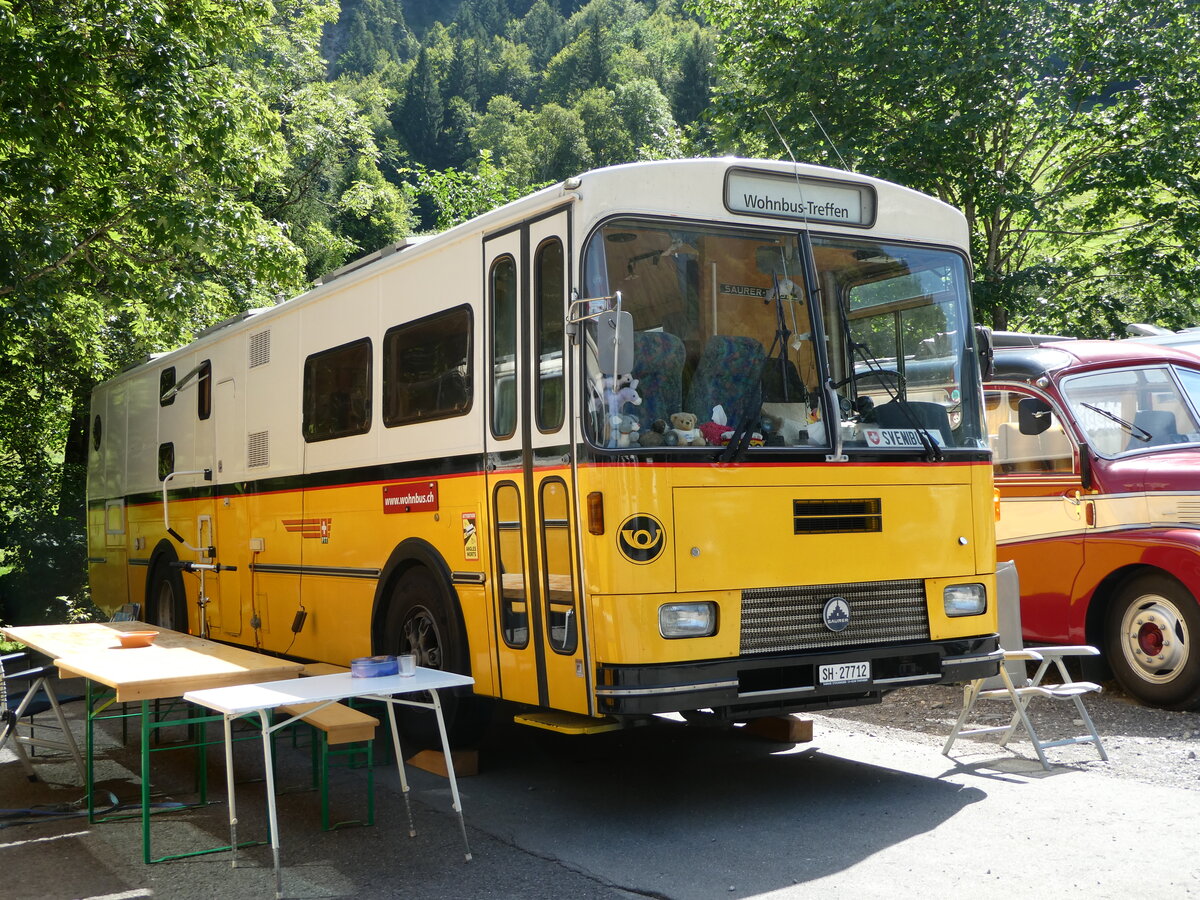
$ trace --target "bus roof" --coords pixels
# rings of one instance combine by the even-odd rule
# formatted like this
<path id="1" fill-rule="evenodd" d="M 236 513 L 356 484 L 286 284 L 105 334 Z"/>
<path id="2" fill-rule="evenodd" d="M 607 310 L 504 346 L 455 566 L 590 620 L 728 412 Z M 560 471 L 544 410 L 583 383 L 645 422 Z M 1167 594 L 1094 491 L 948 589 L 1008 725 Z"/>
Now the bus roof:
<path id="1" fill-rule="evenodd" d="M 730 172 L 742 170 L 803 179 L 808 184 L 869 186 L 876 204 L 869 234 L 874 239 L 921 240 L 966 250 L 969 236 L 965 217 L 955 208 L 934 197 L 883 180 L 815 165 L 784 161 L 723 157 L 635 162 L 592 170 L 549 186 L 437 234 L 410 237 L 363 256 L 319 278 L 309 290 L 272 306 L 244 311 L 199 332 L 191 343 L 125 369 L 116 378 L 194 350 L 196 344 L 214 341 L 236 327 L 264 327 L 262 319 L 249 325 L 249 319 L 271 318 L 373 276 L 407 260 L 468 239 L 498 232 L 561 205 L 572 204 L 577 211 L 577 233 L 581 239 L 605 219 L 618 214 L 696 220 L 714 219 L 754 227 L 795 228 L 809 226 L 812 230 L 864 234 L 869 230 L 860 225 L 810 221 L 802 217 L 752 214 L 729 209 L 726 191 Z"/>

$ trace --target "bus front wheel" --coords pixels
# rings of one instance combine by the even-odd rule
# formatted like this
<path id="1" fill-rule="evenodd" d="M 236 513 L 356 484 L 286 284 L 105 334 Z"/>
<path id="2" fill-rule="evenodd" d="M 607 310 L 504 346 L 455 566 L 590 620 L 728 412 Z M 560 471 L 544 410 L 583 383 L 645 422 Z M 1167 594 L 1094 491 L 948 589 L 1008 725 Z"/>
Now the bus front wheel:
<path id="1" fill-rule="evenodd" d="M 1106 655 L 1117 679 L 1128 692 L 1146 704 L 1168 709 L 1185 710 L 1200 707 L 1200 608 L 1191 593 L 1172 577 L 1156 574 L 1140 576 L 1125 585 L 1108 609 L 1106 635 Z"/>
<path id="2" fill-rule="evenodd" d="M 469 652 L 464 625 L 447 589 L 427 567 L 414 565 L 399 576 L 392 591 L 385 621 L 383 652 L 389 654 L 413 654 L 418 666 L 470 675 Z M 439 696 L 449 739 L 454 746 L 473 746 L 481 735 L 483 723 L 483 704 L 467 687 L 440 691 Z M 435 716 L 427 710 L 401 706 L 397 711 L 406 742 L 424 748 L 441 747 Z"/>
<path id="3" fill-rule="evenodd" d="M 188 632 L 186 597 L 181 570 L 170 565 L 175 559 L 174 553 L 165 553 L 158 556 L 151 571 L 146 599 L 146 620 L 151 624 L 175 631 Z"/>

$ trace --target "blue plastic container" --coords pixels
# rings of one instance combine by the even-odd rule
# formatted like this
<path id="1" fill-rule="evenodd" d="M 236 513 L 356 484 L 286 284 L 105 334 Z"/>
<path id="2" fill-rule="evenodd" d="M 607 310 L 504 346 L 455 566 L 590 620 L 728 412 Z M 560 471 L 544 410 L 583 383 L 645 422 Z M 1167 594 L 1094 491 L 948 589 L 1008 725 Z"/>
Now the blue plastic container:
<path id="1" fill-rule="evenodd" d="M 351 661 L 351 676 L 356 677 L 380 677 L 398 674 L 398 665 L 397 658 L 392 655 L 379 655 L 379 656 L 356 658 Z"/>

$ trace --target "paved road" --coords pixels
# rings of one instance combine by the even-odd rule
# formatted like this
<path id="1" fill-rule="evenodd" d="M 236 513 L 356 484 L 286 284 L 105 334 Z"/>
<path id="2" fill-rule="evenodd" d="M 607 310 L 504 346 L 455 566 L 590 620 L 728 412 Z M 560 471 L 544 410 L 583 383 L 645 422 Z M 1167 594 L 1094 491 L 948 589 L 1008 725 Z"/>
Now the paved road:
<path id="1" fill-rule="evenodd" d="M 378 826 L 321 833 L 316 794 L 296 791 L 281 796 L 286 895 L 299 898 L 606 898 L 887 897 L 923 895 L 990 897 L 1054 896 L 1123 897 L 1152 891 L 1157 898 L 1200 894 L 1195 835 L 1200 834 L 1200 791 L 1156 786 L 1117 775 L 1082 747 L 1055 751 L 1066 764 L 1047 774 L 1034 762 L 983 748 L 958 766 L 941 756 L 938 737 L 831 717 L 817 717 L 813 743 L 792 746 L 768 743 L 730 731 L 699 729 L 670 723 L 589 738 L 562 738 L 512 726 L 498 729 L 483 750 L 481 774 L 461 781 L 474 861 L 465 863 L 445 781 L 421 771 L 413 775 L 418 838 L 406 836 L 395 770 L 378 769 Z M 85 818 L 47 818 L 0 828 L 0 897 L 17 898 L 267 898 L 272 886 L 269 849 L 253 848 L 235 871 L 222 853 L 146 866 L 140 862 L 140 829 L 135 821 L 87 826 Z M 28 784 L 10 752 L 0 750 L 0 806 L 13 809 L 78 800 L 69 766 L 38 766 L 47 782 Z M 220 844 L 226 837 L 225 807 L 220 804 L 160 816 L 154 827 L 155 854 Z M 134 757 L 111 734 L 101 741 L 100 788 L 130 802 L 137 798 Z M 184 753 L 166 753 L 155 760 L 155 782 L 167 788 L 163 801 L 188 798 L 191 768 Z M 244 783 L 239 790 L 242 835 L 263 834 L 260 785 Z M 347 815 L 360 808 L 365 784 L 361 771 L 343 771 L 336 777 L 335 801 Z M 308 751 L 283 746 L 280 768 L 298 787 L 307 777 Z M 254 741 L 239 745 L 238 775 L 249 778 L 262 768 Z M 214 748 L 212 769 L 219 801 L 223 766 Z"/>

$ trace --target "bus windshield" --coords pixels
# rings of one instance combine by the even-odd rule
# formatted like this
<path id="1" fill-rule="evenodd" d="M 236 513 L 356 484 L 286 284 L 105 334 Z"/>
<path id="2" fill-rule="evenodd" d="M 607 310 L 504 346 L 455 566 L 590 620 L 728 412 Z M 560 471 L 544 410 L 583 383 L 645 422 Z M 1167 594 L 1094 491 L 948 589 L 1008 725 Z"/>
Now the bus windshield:
<path id="1" fill-rule="evenodd" d="M 805 277 L 804 247 L 797 232 L 687 226 L 623 219 L 609 222 L 590 238 L 583 261 L 586 297 L 621 297 L 621 309 L 632 318 L 634 335 L 631 371 L 614 373 L 610 355 L 597 352 L 596 324 L 587 329 L 586 371 L 589 397 L 585 428 L 596 445 L 613 448 L 708 447 L 735 444 L 750 452 L 780 448 L 830 449 L 837 438 L 845 449 L 922 452 L 936 448 L 980 447 L 979 384 L 967 346 L 967 276 L 962 257 L 947 251 L 831 237 L 812 238 L 817 293 Z M 814 335 L 824 331 L 827 351 L 820 353 Z"/>
<path id="2" fill-rule="evenodd" d="M 1195 445 L 1200 442 L 1200 429 L 1194 409 L 1200 408 L 1200 375 L 1192 371 L 1168 366 L 1117 369 L 1064 379 L 1063 390 L 1076 420 L 1084 431 L 1089 445 L 1100 455 L 1110 457 L 1126 453 L 1171 446 Z"/>

